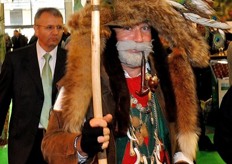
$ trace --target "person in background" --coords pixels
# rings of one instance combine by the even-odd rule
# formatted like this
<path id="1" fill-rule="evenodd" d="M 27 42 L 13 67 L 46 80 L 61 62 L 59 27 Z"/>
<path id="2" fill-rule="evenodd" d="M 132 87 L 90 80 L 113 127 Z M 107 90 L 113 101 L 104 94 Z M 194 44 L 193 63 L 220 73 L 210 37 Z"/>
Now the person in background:
<path id="1" fill-rule="evenodd" d="M 104 1 L 100 2 L 101 34 L 101 87 L 103 118 L 93 118 L 91 66 L 91 19 L 92 7 L 89 3 L 79 12 L 75 13 L 68 24 L 72 31 L 67 60 L 66 74 L 59 83 L 60 91 L 51 113 L 48 128 L 42 142 L 42 151 L 45 159 L 50 163 L 67 163 L 72 164 L 90 162 L 97 160 L 96 154 L 104 149 L 106 150 L 107 159 L 111 164 L 122 163 L 186 163 L 193 164 L 196 156 L 197 144 L 199 132 L 198 123 L 198 102 L 196 93 L 195 82 L 192 65 L 202 67 L 208 66 L 208 46 L 205 42 L 203 37 L 197 33 L 196 29 L 165 1 L 161 0 L 141 0 L 137 1 L 123 0 L 117 0 L 110 3 Z"/>
<path id="2" fill-rule="evenodd" d="M 71 38 L 71 36 L 69 36 L 66 40 L 62 46 L 62 48 L 66 49 L 67 51 L 69 48 L 70 43 L 69 45 Z"/>
<path id="3" fill-rule="evenodd" d="M 50 109 L 55 100 L 58 91 L 56 85 L 56 84 L 63 76 L 65 71 L 66 51 L 60 47 L 58 45 L 61 39 L 63 30 L 63 17 L 59 10 L 55 8 L 40 8 L 35 15 L 34 20 L 34 29 L 35 33 L 38 38 L 37 42 L 28 46 L 13 51 L 7 54 L 5 58 L 0 76 L 0 131 L 2 131 L 11 100 L 12 100 L 12 111 L 9 128 L 8 151 L 8 160 L 9 164 L 45 164 L 41 151 L 41 142 L 47 127 Z M 48 62 L 45 58 L 46 56 L 51 57 Z M 47 74 L 47 81 L 44 75 L 45 71 Z"/>
<path id="4" fill-rule="evenodd" d="M 66 39 L 71 35 L 70 32 L 69 32 L 67 27 L 65 26 L 64 26 L 62 38 L 59 44 L 59 46 L 61 46 L 62 47 L 65 43 Z"/>
<path id="5" fill-rule="evenodd" d="M 232 141 L 231 137 L 232 133 L 231 123 L 232 123 L 231 119 L 232 115 L 232 105 L 231 101 L 232 97 L 232 69 L 232 42 L 230 42 L 230 43 L 227 50 L 227 56 L 229 71 L 229 79 L 230 87 L 226 94 L 225 94 L 223 98 L 219 109 L 217 112 L 217 117 L 215 129 L 214 140 L 215 145 L 217 150 L 219 154 L 226 163 L 232 163 L 231 155 L 232 153 L 232 148 L 231 150 L 232 145 Z"/>
<path id="6" fill-rule="evenodd" d="M 28 43 L 29 45 L 35 43 L 38 39 L 38 37 L 34 34 L 30 39 Z"/>
<path id="7" fill-rule="evenodd" d="M 226 93 L 223 98 L 219 109 L 217 112 L 217 116 L 215 126 L 214 141 L 215 147 L 222 159 L 228 164 L 232 163 L 232 159 L 231 157 L 232 151 L 231 146 L 232 148 L 232 137 L 231 139 L 232 133 L 232 128 L 231 123 L 232 125 L 232 118 L 231 120 L 232 114 L 232 88 L 230 85 L 230 87 Z"/>
<path id="8" fill-rule="evenodd" d="M 228 32 L 227 31 L 226 36 L 228 44 L 227 53 L 228 68 L 229 74 L 229 83 L 230 87 L 226 93 L 223 97 L 219 110 L 217 110 L 216 117 L 215 125 L 214 142 L 216 149 L 221 157 L 225 162 L 229 164 L 232 163 L 232 157 L 231 159 L 232 152 L 232 148 L 231 150 L 232 144 L 232 137 L 231 139 L 232 133 L 232 125 L 231 127 L 232 121 L 232 94 L 232 37 L 231 39 L 232 34 Z"/>
<path id="9" fill-rule="evenodd" d="M 14 30 L 14 33 L 12 38 L 11 38 L 13 46 L 13 50 L 23 47 L 27 45 L 28 39 L 17 30 Z"/>
<path id="10" fill-rule="evenodd" d="M 5 33 L 4 37 L 5 37 L 6 53 L 7 52 L 11 51 L 12 46 L 12 42 L 10 36 L 9 37 L 8 33 Z"/>

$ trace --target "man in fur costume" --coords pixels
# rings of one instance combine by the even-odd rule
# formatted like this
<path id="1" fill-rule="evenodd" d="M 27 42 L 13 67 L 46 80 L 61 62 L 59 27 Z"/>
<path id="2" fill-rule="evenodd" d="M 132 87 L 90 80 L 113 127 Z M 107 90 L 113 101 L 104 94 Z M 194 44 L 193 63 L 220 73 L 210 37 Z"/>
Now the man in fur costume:
<path id="1" fill-rule="evenodd" d="M 50 163 L 75 163 L 88 162 L 95 159 L 97 152 L 106 147 L 107 156 L 109 163 L 159 163 L 176 163 L 180 162 L 191 163 L 195 161 L 199 131 L 197 124 L 198 106 L 195 87 L 195 81 L 192 67 L 204 67 L 208 65 L 208 47 L 203 38 L 197 33 L 196 29 L 164 0 L 116 0 L 111 3 L 101 2 L 100 8 L 101 20 L 101 55 L 102 59 L 101 72 L 101 84 L 104 119 L 93 118 L 92 103 L 91 70 L 91 5 L 87 4 L 81 11 L 73 15 L 69 24 L 73 31 L 70 43 L 66 74 L 59 84 L 61 88 L 57 101 L 51 114 L 48 128 L 42 144 L 42 149 L 45 159 Z"/>

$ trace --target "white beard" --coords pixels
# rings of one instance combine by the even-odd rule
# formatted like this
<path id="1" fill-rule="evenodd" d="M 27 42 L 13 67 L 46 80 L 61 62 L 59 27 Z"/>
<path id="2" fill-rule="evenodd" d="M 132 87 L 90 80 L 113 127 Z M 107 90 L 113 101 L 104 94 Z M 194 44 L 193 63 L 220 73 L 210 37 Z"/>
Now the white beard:
<path id="1" fill-rule="evenodd" d="M 133 41 L 118 41 L 116 45 L 119 55 L 119 60 L 125 65 L 132 68 L 136 67 L 141 66 L 142 56 L 142 51 L 144 52 L 145 58 L 147 62 L 148 55 L 152 52 L 152 41 L 150 42 L 137 43 Z M 135 50 L 140 52 L 130 52 L 127 50 Z"/>

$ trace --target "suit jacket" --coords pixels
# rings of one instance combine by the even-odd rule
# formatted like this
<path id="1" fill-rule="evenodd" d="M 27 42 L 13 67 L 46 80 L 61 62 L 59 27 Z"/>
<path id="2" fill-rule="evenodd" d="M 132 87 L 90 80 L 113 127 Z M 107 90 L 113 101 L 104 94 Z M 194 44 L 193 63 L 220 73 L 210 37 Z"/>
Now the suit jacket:
<path id="1" fill-rule="evenodd" d="M 214 137 L 214 143 L 216 147 L 216 149 L 222 158 L 226 163 L 231 164 L 232 162 L 232 157 L 231 159 L 232 151 L 232 128 L 231 124 L 232 124 L 232 101 L 232 88 L 231 86 L 224 96 L 221 103 L 220 107 L 216 113 L 217 118 L 216 119 L 216 123 Z"/>
<path id="2" fill-rule="evenodd" d="M 2 131 L 11 100 L 12 98 L 12 113 L 10 121 L 8 147 L 9 159 L 9 163 L 12 164 L 16 163 L 19 164 L 24 164 L 26 161 L 30 153 L 37 132 L 40 119 L 40 116 L 43 104 L 44 98 L 42 83 L 40 73 L 36 49 L 36 43 L 26 47 L 12 52 L 6 55 L 6 57 L 2 67 L 2 71 L 0 75 L 0 131 Z M 52 93 L 52 103 L 54 103 L 58 90 L 57 91 L 56 83 L 61 79 L 64 74 L 65 70 L 66 56 L 66 51 L 58 47 L 56 64 L 54 73 Z"/>
<path id="3" fill-rule="evenodd" d="M 15 36 L 12 37 L 13 48 L 14 50 L 25 46 L 27 45 L 28 40 L 24 35 L 20 34 L 18 37 L 18 38 Z"/>

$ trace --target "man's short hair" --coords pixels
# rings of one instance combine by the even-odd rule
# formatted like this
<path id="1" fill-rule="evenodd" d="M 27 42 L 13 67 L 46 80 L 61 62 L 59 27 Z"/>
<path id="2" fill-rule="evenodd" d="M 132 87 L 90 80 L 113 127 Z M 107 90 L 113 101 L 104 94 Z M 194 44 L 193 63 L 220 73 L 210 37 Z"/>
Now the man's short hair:
<path id="1" fill-rule="evenodd" d="M 61 13 L 57 8 L 49 7 L 44 7 L 46 8 L 42 8 L 38 9 L 37 13 L 35 15 L 34 20 L 34 24 L 36 24 L 36 22 L 40 17 L 42 14 L 46 12 L 51 14 L 56 17 L 61 17 L 63 20 L 63 17 Z"/>

